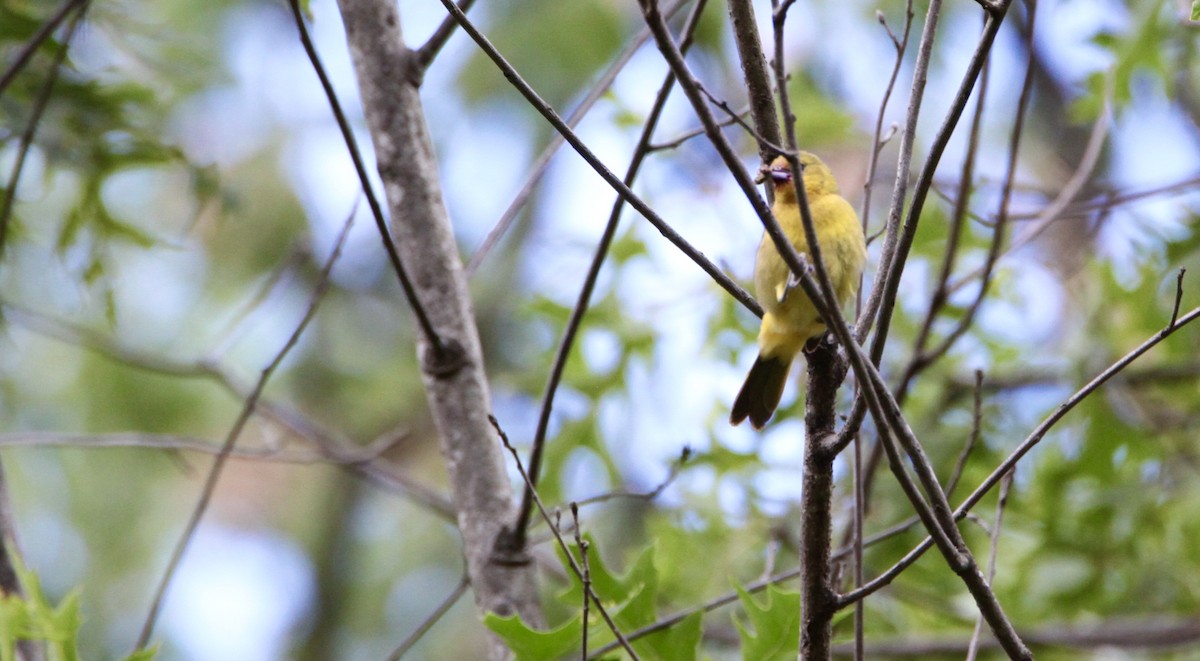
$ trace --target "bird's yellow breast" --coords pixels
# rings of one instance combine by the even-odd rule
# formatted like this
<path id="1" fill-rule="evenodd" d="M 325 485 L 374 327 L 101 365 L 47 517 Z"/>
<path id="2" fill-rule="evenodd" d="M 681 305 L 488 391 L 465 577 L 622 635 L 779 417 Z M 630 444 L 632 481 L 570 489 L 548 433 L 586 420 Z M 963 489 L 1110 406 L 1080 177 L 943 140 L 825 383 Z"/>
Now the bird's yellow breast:
<path id="1" fill-rule="evenodd" d="M 863 234 L 857 215 L 851 205 L 837 193 L 836 185 L 824 164 L 817 161 L 815 165 L 806 164 L 804 180 L 816 236 L 821 248 L 823 260 L 837 296 L 839 305 L 843 305 L 855 292 L 866 256 Z M 809 339 L 822 335 L 826 326 L 808 297 L 798 286 L 787 292 L 790 271 L 768 235 L 764 235 L 758 251 L 755 270 L 756 296 L 764 308 L 765 313 L 759 337 L 760 353 L 767 357 L 782 355 L 792 356 L 800 350 Z M 779 186 L 773 211 L 787 237 L 798 252 L 808 255 L 809 251 L 794 190 L 789 186 Z"/>

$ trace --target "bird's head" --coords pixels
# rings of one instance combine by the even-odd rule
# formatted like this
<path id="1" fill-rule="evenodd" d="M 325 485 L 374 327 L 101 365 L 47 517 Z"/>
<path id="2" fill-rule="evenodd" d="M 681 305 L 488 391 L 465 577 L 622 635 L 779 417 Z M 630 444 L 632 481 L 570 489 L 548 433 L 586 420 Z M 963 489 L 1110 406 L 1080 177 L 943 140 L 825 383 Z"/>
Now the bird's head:
<path id="1" fill-rule="evenodd" d="M 839 190 L 832 173 L 820 158 L 810 152 L 800 151 L 798 158 L 804 182 L 806 197 L 813 198 L 828 194 L 838 194 Z M 764 169 L 763 177 L 769 177 L 774 183 L 778 195 L 789 201 L 795 197 L 794 178 L 786 156 L 778 156 Z"/>

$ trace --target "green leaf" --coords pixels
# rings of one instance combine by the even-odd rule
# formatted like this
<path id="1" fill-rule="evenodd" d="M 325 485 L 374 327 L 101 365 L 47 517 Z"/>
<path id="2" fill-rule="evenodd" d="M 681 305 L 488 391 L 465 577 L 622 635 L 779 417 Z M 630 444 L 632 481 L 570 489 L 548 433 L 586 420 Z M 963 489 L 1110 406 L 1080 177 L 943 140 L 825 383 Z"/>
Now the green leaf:
<path id="1" fill-rule="evenodd" d="M 640 555 L 626 574 L 620 576 L 607 566 L 589 536 L 588 568 L 592 589 L 623 635 L 651 624 L 657 620 L 658 580 L 653 546 Z M 516 617 L 487 616 L 484 623 L 505 640 L 520 660 L 549 659 L 560 658 L 579 648 L 582 642 L 581 623 L 583 596 L 582 583 L 572 570 L 568 570 L 572 578 L 571 586 L 560 595 L 560 600 L 577 610 L 566 623 L 548 630 L 533 629 Z M 673 626 L 631 642 L 640 657 L 647 660 L 680 661 L 695 661 L 701 637 L 702 613 L 694 613 Z M 593 649 L 611 643 L 616 638 L 592 602 L 589 608 L 588 630 L 589 647 Z M 579 547 L 573 544 L 570 549 L 578 564 L 581 557 Z M 570 566 L 560 548 L 559 555 L 565 567 Z"/>
<path id="2" fill-rule="evenodd" d="M 517 616 L 502 617 L 490 612 L 484 619 L 485 625 L 498 635 L 514 653 L 518 661 L 550 659 L 558 659 L 580 647 L 581 635 L 580 623 L 581 615 L 577 614 L 561 626 L 550 630 L 542 631 L 532 629 Z"/>
<path id="3" fill-rule="evenodd" d="M 798 592 L 788 591 L 770 584 L 766 589 L 764 599 L 761 603 L 739 586 L 737 590 L 746 615 L 746 622 L 734 617 L 742 643 L 742 657 L 747 661 L 781 661 L 794 659 L 799 648 L 800 596 Z"/>

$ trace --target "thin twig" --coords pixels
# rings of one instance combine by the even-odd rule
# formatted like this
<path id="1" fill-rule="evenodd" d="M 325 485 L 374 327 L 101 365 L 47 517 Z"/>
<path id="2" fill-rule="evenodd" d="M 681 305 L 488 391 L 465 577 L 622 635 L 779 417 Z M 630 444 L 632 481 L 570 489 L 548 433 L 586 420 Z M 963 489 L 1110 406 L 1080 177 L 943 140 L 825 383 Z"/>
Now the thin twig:
<path id="1" fill-rule="evenodd" d="M 553 521 L 537 493 L 535 488 L 533 492 L 533 501 L 552 532 L 571 570 L 582 581 L 584 576 L 583 571 L 571 553 L 557 526 Z M 588 584 L 585 588 L 585 593 L 590 596 L 597 610 L 601 615 L 616 638 L 620 646 L 636 661 L 640 658 L 631 646 L 627 638 L 623 635 L 592 587 Z M 488 417 L 504 446 L 512 456 L 517 469 L 526 484 L 530 484 L 529 476 L 520 460 L 519 454 L 508 438 L 494 415 L 489 413 Z"/>
<path id="2" fill-rule="evenodd" d="M 1187 270 L 1186 268 L 1180 267 L 1177 274 L 1176 283 L 1176 288 L 1175 297 L 1172 310 L 1171 318 L 1167 328 L 1173 328 L 1177 321 L 1183 293 L 1183 280 Z"/>
<path id="3" fill-rule="evenodd" d="M 1199 306 L 1178 319 L 1173 326 L 1158 332 L 1100 373 L 1065 401 L 1041 423 L 1030 434 L 963 502 L 954 512 L 955 519 L 961 519 L 1035 446 L 1039 443 L 1050 430 L 1070 411 L 1114 376 L 1120 373 L 1137 359 L 1171 334 L 1200 317 Z M 840 603 L 846 605 L 858 599 L 862 599 L 888 584 L 932 546 L 932 540 L 927 537 L 901 560 L 867 584 L 841 597 Z"/>
<path id="4" fill-rule="evenodd" d="M 685 132 L 672 139 L 652 144 L 648 147 L 648 151 L 652 153 L 657 151 L 661 151 L 674 149 L 697 137 L 703 136 L 706 132 L 702 126 Z M 726 127 L 737 122 L 737 118 L 749 116 L 749 109 L 744 109 L 736 113 L 737 117 L 727 119 L 719 123 L 719 126 Z"/>
<path id="5" fill-rule="evenodd" d="M 12 59 L 11 64 L 0 78 L 0 96 L 20 72 L 28 63 L 34 53 L 52 34 L 73 9 L 88 2 L 90 0 L 66 0 L 56 11 L 23 46 Z"/>
<path id="6" fill-rule="evenodd" d="M 81 7 L 68 25 L 50 68 L 49 74 L 43 83 L 34 103 L 29 119 L 18 146 L 12 170 L 8 180 L 4 197 L 0 204 L 0 258 L 2 258 L 6 247 L 13 207 L 24 166 L 42 117 L 60 73 L 62 65 L 78 27 L 89 6 L 85 0 L 76 0 L 63 6 L 60 16 L 56 15 L 51 22 L 56 26 L 75 5 Z M 0 85 L 0 93 L 4 87 Z M 14 76 L 17 69 L 13 68 Z"/>
<path id="7" fill-rule="evenodd" d="M 698 81 L 694 81 L 698 90 L 708 99 L 710 103 L 725 113 L 729 121 L 736 123 L 760 144 L 770 148 L 774 153 L 782 155 L 786 154 L 797 155 L 794 147 L 786 147 L 781 144 L 771 141 L 762 135 L 758 130 L 743 119 L 740 114 L 734 111 L 726 101 L 717 97 Z M 718 127 L 726 124 L 718 122 Z"/>
<path id="8" fill-rule="evenodd" d="M 883 288 L 895 258 L 902 214 L 908 185 L 918 119 L 928 75 L 928 71 L 941 8 L 941 0 L 931 0 L 928 7 L 915 61 L 905 125 L 900 135 L 898 160 L 889 212 L 886 224 L 884 244 L 870 294 L 858 318 L 855 330 L 855 337 L 859 343 L 865 341 L 883 300 Z M 853 427 L 855 418 L 861 421 L 864 411 L 860 405 L 855 406 L 849 427 Z M 874 361 L 879 362 L 874 350 L 871 355 Z"/>
<path id="9" fill-rule="evenodd" d="M 167 564 L 156 590 L 135 646 L 135 650 L 145 649 L 151 636 L 167 590 L 212 498 L 222 471 L 245 427 L 251 418 L 268 381 L 285 357 L 298 342 L 301 335 L 315 315 L 330 282 L 329 276 L 340 254 L 353 223 L 352 216 L 347 219 L 323 268 L 312 294 L 305 314 L 283 346 L 262 371 L 254 388 L 246 399 L 239 415 L 227 434 L 220 451 L 215 457 L 207 475 L 199 497 Z"/>
<path id="10" fill-rule="evenodd" d="M 388 657 L 388 661 L 398 661 L 419 642 L 424 635 L 458 602 L 466 592 L 470 584 L 468 576 L 464 573 L 452 592 L 444 599 L 430 615 L 421 622 L 418 626 Z"/>
<path id="11" fill-rule="evenodd" d="M 1011 0 L 1002 0 L 1000 10 L 987 16 L 985 27 L 959 86 L 950 108 L 933 140 L 929 153 L 916 182 L 904 222 L 892 242 L 892 217 L 897 217 L 900 212 L 896 207 L 897 197 L 893 198 L 893 209 L 889 218 L 889 236 L 885 242 L 883 259 L 887 264 L 880 267 L 883 278 L 878 300 L 878 318 L 874 320 L 875 332 L 872 342 L 872 359 L 877 365 L 887 338 L 901 276 L 911 248 L 924 204 L 939 162 L 971 95 Z M 877 299 L 874 290 L 862 320 L 869 323 L 874 312 L 871 303 Z M 903 186 L 897 185 L 898 192 L 903 193 Z M 880 285 L 880 276 L 876 277 L 876 286 Z M 932 0 L 931 10 L 938 1 Z M 908 137 L 907 128 L 902 140 Z"/>
<path id="12" fill-rule="evenodd" d="M 466 277 L 471 277 L 508 231 L 546 173 L 553 158 L 565 141 L 563 134 L 555 133 L 534 162 L 523 184 L 470 259 L 464 270 Z M 643 28 L 621 51 L 585 96 L 572 110 L 565 119 L 565 124 L 573 130 L 587 115 L 597 102 L 604 97 L 618 76 L 650 37 L 649 31 Z M 682 8 L 689 0 L 678 0 L 668 11 L 669 16 Z"/>
<path id="13" fill-rule="evenodd" d="M 903 37 L 898 41 L 880 11 L 878 18 L 890 37 L 896 49 L 896 55 L 891 73 L 877 112 L 872 144 L 864 187 L 864 193 L 860 218 L 865 232 L 869 225 L 870 202 L 874 188 L 873 184 L 878 164 L 878 158 L 890 136 L 884 137 L 882 131 L 884 117 L 906 52 L 914 14 L 912 7 L 912 0 L 908 0 L 906 4 Z M 897 127 L 893 123 L 891 134 L 895 133 Z"/>
<path id="14" fill-rule="evenodd" d="M 977 445 L 981 434 L 982 420 L 982 401 L 983 371 L 978 369 L 974 373 L 975 380 L 973 391 L 972 426 L 966 443 L 960 452 L 950 476 L 946 483 L 946 490 L 947 498 L 951 497 L 960 480 L 965 468 L 968 458 Z"/>
<path id="15" fill-rule="evenodd" d="M 532 491 L 539 481 L 542 455 L 545 447 L 553 404 L 566 364 L 590 302 L 600 271 L 616 233 L 625 203 L 625 199 L 619 196 L 614 202 L 604 229 L 559 345 L 543 397 L 529 459 L 530 484 L 525 489 L 516 524 L 513 528 L 513 549 L 524 549 L 526 532 L 532 512 Z M 648 153 L 648 147 L 676 81 L 673 73 L 668 73 L 660 87 L 622 182 L 627 188 L 634 182 Z M 681 48 L 689 48 L 707 0 L 697 0 L 683 29 Z"/>
<path id="16" fill-rule="evenodd" d="M 690 446 L 685 446 L 682 450 L 679 457 L 673 462 L 667 476 L 654 488 L 646 492 L 637 492 L 625 490 L 619 491 L 614 491 L 582 499 L 576 502 L 582 507 L 621 498 L 633 499 L 647 501 L 653 501 L 677 478 L 680 472 L 689 459 L 692 452 Z"/>
<path id="17" fill-rule="evenodd" d="M 935 289 L 930 299 L 929 306 L 913 346 L 912 357 L 908 371 L 917 371 L 931 363 L 922 360 L 933 325 L 948 300 L 947 287 L 957 259 L 962 235 L 968 214 L 981 131 L 984 108 L 987 97 L 990 66 L 990 59 L 985 62 L 980 74 L 980 80 L 968 140 L 967 152 L 963 160 L 944 253 Z M 1018 103 L 1018 115 L 1022 114 L 1028 96 L 1024 93 Z M 1006 190 L 1010 191 L 1015 168 L 1010 167 L 1006 183 L 1011 184 Z M 1001 234 L 997 230 L 993 235 L 993 247 L 999 241 Z M 1009 165 L 1014 162 L 1015 148 L 1010 153 Z M 1014 129 L 1014 134 L 1020 134 L 1019 130 Z M 1007 204 L 1002 204 L 1002 208 L 1007 209 Z"/>
<path id="18" fill-rule="evenodd" d="M 604 165 L 549 104 L 544 101 L 495 47 L 450 0 L 440 0 L 488 57 L 492 60 L 514 87 L 566 140 L 579 155 L 619 194 L 666 238 L 699 266 L 724 289 L 752 312 L 761 317 L 763 309 L 748 292 L 726 275 L 715 265 L 671 228 L 656 212 Z"/>
<path id="19" fill-rule="evenodd" d="M 423 69 L 427 68 L 456 30 L 458 22 L 448 15 L 423 45 L 417 49 L 415 54 L 418 65 Z M 465 13 L 473 6 L 475 0 L 461 0 L 458 6 L 461 11 Z"/>
<path id="20" fill-rule="evenodd" d="M 1002 481 L 995 513 L 995 517 L 990 536 L 989 561 L 987 578 L 990 584 L 994 581 L 1000 533 L 1002 525 L 1004 510 L 1007 504 L 1008 497 L 1013 478 L 1013 472 L 1009 471 Z M 975 661 L 977 654 L 980 636 L 984 622 L 982 616 L 977 616 L 973 632 L 968 647 L 966 661 Z"/>
<path id="21" fill-rule="evenodd" d="M 589 558 L 589 544 L 581 535 L 581 527 L 579 519 L 579 504 L 571 501 L 570 508 L 574 530 L 574 537 L 580 556 L 580 561 L 583 571 L 581 580 L 583 588 L 582 593 L 583 598 L 581 624 L 581 659 L 586 661 L 588 653 L 589 608 L 590 604 L 589 595 L 592 589 Z"/>
<path id="22" fill-rule="evenodd" d="M 449 348 L 434 328 L 416 293 L 408 274 L 401 261 L 379 201 L 370 183 L 365 164 L 352 130 L 339 101 L 330 79 L 310 37 L 298 0 L 289 0 L 295 22 L 303 48 L 317 76 L 344 141 L 358 177 L 386 253 L 412 311 L 438 359 L 452 359 Z"/>
<path id="23" fill-rule="evenodd" d="M 1078 166 L 1070 178 L 1062 187 L 1053 201 L 1038 213 L 1037 218 L 997 257 L 996 261 L 1027 245 L 1039 236 L 1052 224 L 1063 216 L 1072 201 L 1089 179 L 1103 152 L 1103 147 L 1106 142 L 1111 124 L 1111 111 L 1106 107 L 1101 112 L 1094 123 L 1083 155 Z M 984 274 L 986 264 L 961 277 L 948 288 L 948 293 L 952 294 Z"/>

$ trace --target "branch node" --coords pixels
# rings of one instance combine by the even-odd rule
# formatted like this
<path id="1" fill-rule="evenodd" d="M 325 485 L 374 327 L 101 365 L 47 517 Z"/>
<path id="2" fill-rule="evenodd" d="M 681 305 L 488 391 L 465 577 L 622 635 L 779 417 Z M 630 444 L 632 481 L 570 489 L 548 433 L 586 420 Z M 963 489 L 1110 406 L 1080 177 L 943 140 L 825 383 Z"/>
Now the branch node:
<path id="1" fill-rule="evenodd" d="M 518 542 L 512 526 L 504 525 L 495 540 L 489 560 L 496 565 L 507 567 L 522 567 L 529 566 L 533 560 L 522 543 Z"/>
<path id="2" fill-rule="evenodd" d="M 446 379 L 452 377 L 468 363 L 466 349 L 454 338 L 441 338 L 441 343 L 431 342 L 426 345 L 423 351 L 422 369 L 426 373 L 439 379 Z"/>

